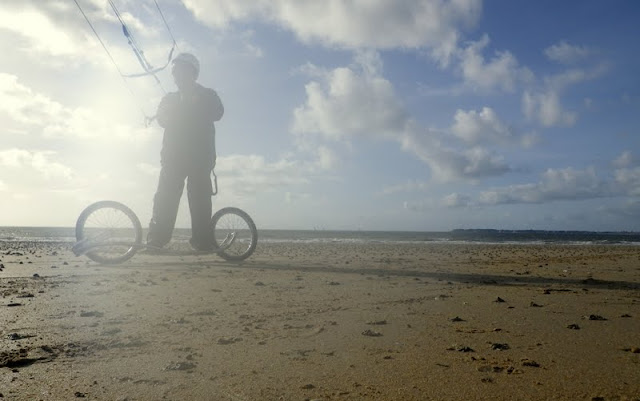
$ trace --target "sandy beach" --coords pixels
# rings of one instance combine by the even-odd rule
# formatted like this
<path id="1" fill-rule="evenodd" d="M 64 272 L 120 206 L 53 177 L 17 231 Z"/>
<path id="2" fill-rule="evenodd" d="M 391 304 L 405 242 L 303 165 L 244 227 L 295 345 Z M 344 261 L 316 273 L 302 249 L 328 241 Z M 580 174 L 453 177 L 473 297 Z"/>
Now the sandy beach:
<path id="1" fill-rule="evenodd" d="M 260 244 L 255 254 L 243 264 L 227 263 L 215 255 L 193 256 L 139 255 L 119 266 L 102 266 L 73 255 L 66 244 L 1 243 L 0 264 L 0 399 L 21 400 L 447 400 L 640 400 L 640 246 L 608 246 L 415 244 L 283 243 Z"/>

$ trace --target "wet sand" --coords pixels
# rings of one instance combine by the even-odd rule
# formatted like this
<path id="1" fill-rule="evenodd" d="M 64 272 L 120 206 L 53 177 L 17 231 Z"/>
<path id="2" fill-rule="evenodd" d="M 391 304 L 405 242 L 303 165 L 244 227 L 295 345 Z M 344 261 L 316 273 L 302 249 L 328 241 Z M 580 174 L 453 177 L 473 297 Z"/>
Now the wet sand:
<path id="1" fill-rule="evenodd" d="M 138 254 L 129 262 L 115 266 L 101 266 L 72 255 L 67 244 L 0 243 L 0 399 L 13 400 L 458 400 L 640 400 L 640 246 L 604 246 L 409 244 L 260 244 L 253 257 L 242 264 L 231 264 L 215 256 L 155 256 Z"/>

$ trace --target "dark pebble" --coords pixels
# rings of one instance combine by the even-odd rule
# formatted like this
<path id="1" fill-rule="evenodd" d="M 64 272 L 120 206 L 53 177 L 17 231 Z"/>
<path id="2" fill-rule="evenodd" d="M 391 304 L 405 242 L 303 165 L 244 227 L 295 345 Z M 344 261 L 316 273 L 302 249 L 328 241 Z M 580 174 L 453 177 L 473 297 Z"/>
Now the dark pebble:
<path id="1" fill-rule="evenodd" d="M 6 336 L 10 339 L 10 340 L 15 341 L 28 338 L 35 337 L 34 335 L 22 335 L 18 333 L 11 333 Z"/>
<path id="2" fill-rule="evenodd" d="M 378 332 L 368 329 L 364 331 L 363 330 L 362 335 L 366 336 L 377 337 L 383 336 L 382 335 L 382 334 Z"/>
<path id="3" fill-rule="evenodd" d="M 101 312 L 95 311 L 91 311 L 87 312 L 81 312 L 80 315 L 82 317 L 102 317 L 105 315 Z"/>
<path id="4" fill-rule="evenodd" d="M 223 337 L 223 338 L 218 339 L 217 344 L 222 345 L 227 345 L 242 341 L 242 338 L 240 337 L 226 337 L 228 338 Z"/>
<path id="5" fill-rule="evenodd" d="M 475 352 L 471 347 L 465 346 L 454 346 L 446 349 L 452 351 L 465 352 Z"/>
<path id="6" fill-rule="evenodd" d="M 48 345 L 44 345 L 40 347 L 42 350 L 48 353 L 54 353 L 54 349 Z"/>
<path id="7" fill-rule="evenodd" d="M 187 362 L 181 362 L 179 363 L 174 363 L 170 365 L 165 368 L 166 371 L 180 371 L 191 370 L 195 368 L 197 366 L 193 363 Z"/>
<path id="8" fill-rule="evenodd" d="M 522 366 L 533 367 L 540 367 L 540 364 L 532 360 L 525 359 L 523 360 L 522 361 Z"/>

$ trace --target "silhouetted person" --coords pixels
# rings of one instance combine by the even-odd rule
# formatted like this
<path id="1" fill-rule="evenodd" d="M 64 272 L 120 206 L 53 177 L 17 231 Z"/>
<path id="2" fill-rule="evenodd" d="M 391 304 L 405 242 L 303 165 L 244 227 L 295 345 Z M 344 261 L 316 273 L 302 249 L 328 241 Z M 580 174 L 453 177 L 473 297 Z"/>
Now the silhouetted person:
<path id="1" fill-rule="evenodd" d="M 216 162 L 214 122 L 220 120 L 224 112 L 222 103 L 216 92 L 197 83 L 200 67 L 196 57 L 188 53 L 181 53 L 173 60 L 172 73 L 178 91 L 165 94 L 158 107 L 157 119 L 160 126 L 164 128 L 163 146 L 161 152 L 161 169 L 157 191 L 154 197 L 153 210 L 147 241 L 150 246 L 163 247 L 171 240 L 180 201 L 186 179 L 192 229 L 191 246 L 197 250 L 206 251 L 214 248 L 213 230 L 210 223 L 212 212 L 212 193 L 211 172 Z"/>

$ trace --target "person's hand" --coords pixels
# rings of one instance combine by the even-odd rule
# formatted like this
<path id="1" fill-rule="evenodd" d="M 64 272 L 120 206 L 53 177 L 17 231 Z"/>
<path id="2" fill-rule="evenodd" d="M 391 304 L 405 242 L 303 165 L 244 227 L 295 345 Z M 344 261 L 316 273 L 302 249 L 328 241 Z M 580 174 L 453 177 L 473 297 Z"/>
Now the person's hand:
<path id="1" fill-rule="evenodd" d="M 176 120 L 176 111 L 179 105 L 179 100 L 176 96 L 168 95 L 163 98 L 158 107 L 157 114 L 157 118 L 158 122 L 161 127 L 165 128 L 169 125 Z"/>

